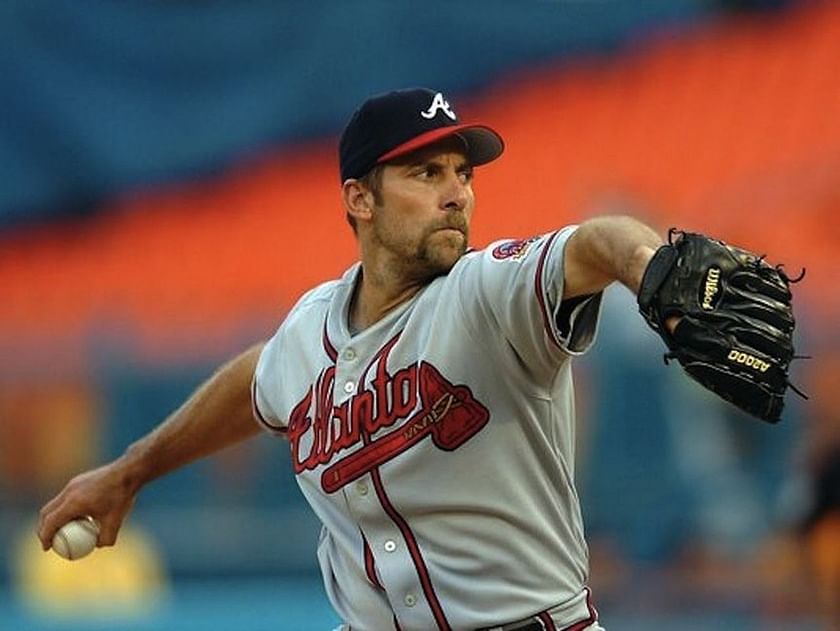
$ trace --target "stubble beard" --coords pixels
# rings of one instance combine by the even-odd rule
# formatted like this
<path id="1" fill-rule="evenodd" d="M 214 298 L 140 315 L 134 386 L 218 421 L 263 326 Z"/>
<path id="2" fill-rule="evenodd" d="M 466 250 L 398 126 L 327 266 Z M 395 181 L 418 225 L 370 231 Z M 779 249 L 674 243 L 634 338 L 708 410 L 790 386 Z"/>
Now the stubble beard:
<path id="1" fill-rule="evenodd" d="M 432 231 L 424 235 L 418 246 L 416 258 L 418 262 L 418 267 L 427 269 L 429 278 L 447 274 L 467 250 L 467 232 L 453 232 L 441 233 L 437 231 Z"/>
<path id="2" fill-rule="evenodd" d="M 375 227 L 378 241 L 387 247 L 396 257 L 404 275 L 419 280 L 429 281 L 439 276 L 446 275 L 466 252 L 468 240 L 468 227 L 464 224 L 460 224 L 453 228 L 459 232 L 440 232 L 441 226 L 434 226 L 423 233 L 415 245 L 401 238 L 401 230 L 395 239 L 385 230 Z"/>

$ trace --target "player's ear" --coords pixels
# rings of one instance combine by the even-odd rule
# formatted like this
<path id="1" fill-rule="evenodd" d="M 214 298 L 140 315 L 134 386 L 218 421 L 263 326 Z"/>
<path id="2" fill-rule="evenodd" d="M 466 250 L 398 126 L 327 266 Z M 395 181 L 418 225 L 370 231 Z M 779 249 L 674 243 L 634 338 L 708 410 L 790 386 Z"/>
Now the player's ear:
<path id="1" fill-rule="evenodd" d="M 370 221 L 373 212 L 374 202 L 374 194 L 360 180 L 351 178 L 345 181 L 342 186 L 342 198 L 348 216 L 358 221 Z"/>

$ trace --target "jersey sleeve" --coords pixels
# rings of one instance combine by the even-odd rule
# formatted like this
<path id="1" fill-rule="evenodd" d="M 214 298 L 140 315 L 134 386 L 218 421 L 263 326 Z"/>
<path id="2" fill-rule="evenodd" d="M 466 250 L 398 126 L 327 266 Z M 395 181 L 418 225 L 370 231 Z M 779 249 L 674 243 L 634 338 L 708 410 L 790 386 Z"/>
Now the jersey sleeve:
<path id="1" fill-rule="evenodd" d="M 279 378 L 280 356 L 284 329 L 282 325 L 279 331 L 274 335 L 264 347 L 260 355 L 252 382 L 251 389 L 251 400 L 255 420 L 265 429 L 271 433 L 285 435 L 288 423 L 277 414 L 278 402 L 272 401 L 269 393 L 277 391 L 268 384 L 278 383 Z"/>
<path id="2" fill-rule="evenodd" d="M 577 226 L 570 226 L 561 230 L 525 240 L 498 241 L 476 254 L 461 280 L 460 295 L 466 318 L 471 321 L 475 329 L 513 348 L 520 362 L 527 364 L 533 369 L 539 366 L 552 370 L 566 357 L 582 354 L 588 350 L 594 341 L 603 293 L 563 301 L 564 277 L 564 253 L 566 242 Z"/>

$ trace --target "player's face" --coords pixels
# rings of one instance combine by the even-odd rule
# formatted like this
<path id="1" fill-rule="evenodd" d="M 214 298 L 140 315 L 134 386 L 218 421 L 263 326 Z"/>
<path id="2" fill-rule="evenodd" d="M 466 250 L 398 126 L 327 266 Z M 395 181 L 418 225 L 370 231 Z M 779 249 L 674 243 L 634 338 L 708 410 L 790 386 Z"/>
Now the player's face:
<path id="1" fill-rule="evenodd" d="M 449 139 L 417 151 L 387 164 L 382 174 L 381 197 L 373 213 L 373 230 L 376 243 L 393 255 L 393 259 L 408 277 L 427 278 L 447 273 L 467 249 L 469 226 L 474 206 L 474 194 L 472 188 L 473 171 L 459 139 Z"/>

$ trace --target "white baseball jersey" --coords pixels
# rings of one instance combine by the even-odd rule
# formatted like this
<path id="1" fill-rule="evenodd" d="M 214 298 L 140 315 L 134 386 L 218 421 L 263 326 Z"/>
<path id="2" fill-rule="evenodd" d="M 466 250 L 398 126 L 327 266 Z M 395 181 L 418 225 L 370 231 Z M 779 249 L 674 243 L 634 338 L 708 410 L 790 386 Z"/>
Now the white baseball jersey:
<path id="1" fill-rule="evenodd" d="M 296 480 L 323 524 L 318 553 L 328 597 L 348 628 L 355 630 L 480 629 L 539 615 L 546 628 L 584 628 L 595 621 L 587 590 L 588 558 L 574 476 L 575 419 L 570 357 L 584 352 L 593 341 L 600 308 L 601 294 L 562 308 L 564 246 L 575 227 L 526 240 L 501 241 L 463 256 L 447 275 L 438 278 L 370 327 L 352 336 L 348 328 L 349 303 L 361 270 L 357 263 L 339 279 L 314 288 L 298 302 L 261 354 L 252 389 L 256 415 L 265 428 L 288 437 Z"/>

